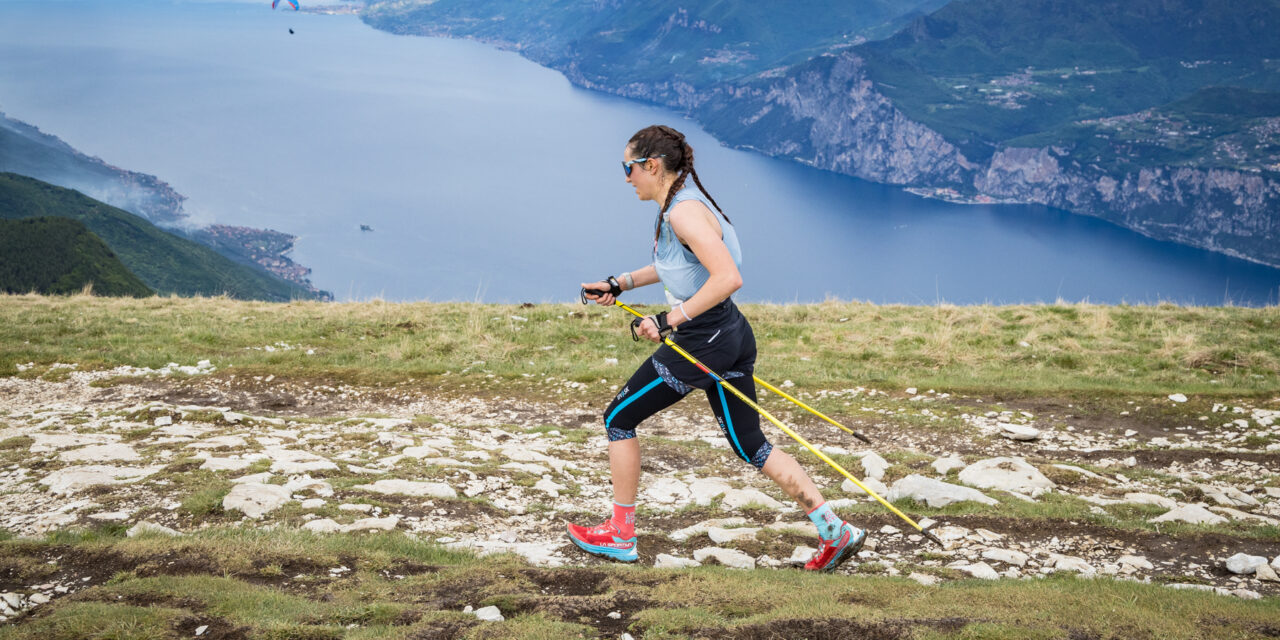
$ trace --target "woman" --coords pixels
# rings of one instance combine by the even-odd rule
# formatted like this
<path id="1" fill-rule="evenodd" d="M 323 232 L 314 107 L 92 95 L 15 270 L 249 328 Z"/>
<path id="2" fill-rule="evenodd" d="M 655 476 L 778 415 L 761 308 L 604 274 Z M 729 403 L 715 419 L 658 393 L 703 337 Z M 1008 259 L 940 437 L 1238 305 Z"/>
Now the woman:
<path id="1" fill-rule="evenodd" d="M 637 132 L 625 147 L 622 165 L 639 199 L 654 201 L 661 205 L 655 225 L 653 262 L 639 269 L 582 286 L 596 303 L 610 306 L 623 291 L 662 282 L 672 310 L 643 318 L 634 331 L 654 343 L 674 329 L 674 341 L 752 400 L 756 399 L 752 373 L 757 350 L 751 327 L 729 296 L 741 287 L 739 243 L 733 226 L 703 187 L 694 168 L 693 151 L 680 132 L 656 124 Z M 604 412 L 614 495 L 613 516 L 596 527 L 567 526 L 571 540 L 586 552 L 625 562 L 636 561 L 635 507 L 640 471 L 640 452 L 635 430 L 640 422 L 681 399 L 694 388 L 704 390 L 720 427 L 735 454 L 764 473 L 804 507 L 822 539 L 818 553 L 804 568 L 831 572 L 860 549 L 867 534 L 834 515 L 809 477 L 792 456 L 772 446 L 761 432 L 758 413 L 664 344 L 635 373 Z M 685 183 L 691 176 L 696 188 Z"/>

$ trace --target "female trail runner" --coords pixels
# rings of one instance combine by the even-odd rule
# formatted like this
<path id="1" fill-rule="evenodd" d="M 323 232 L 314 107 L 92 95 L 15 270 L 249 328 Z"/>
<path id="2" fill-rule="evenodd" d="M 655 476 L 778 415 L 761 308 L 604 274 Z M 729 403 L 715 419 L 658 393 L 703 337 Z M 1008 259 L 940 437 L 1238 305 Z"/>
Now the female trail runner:
<path id="1" fill-rule="evenodd" d="M 638 131 L 626 145 L 622 162 L 627 181 L 640 199 L 661 204 L 655 224 L 653 262 L 639 269 L 597 282 L 582 284 L 587 296 L 601 305 L 611 305 L 623 291 L 662 282 L 673 309 L 642 319 L 635 333 L 656 343 L 671 330 L 675 342 L 751 399 L 756 399 L 753 377 L 756 346 L 751 327 L 729 296 L 741 287 L 739 242 L 734 227 L 703 187 L 694 168 L 693 151 L 680 131 L 658 124 Z M 697 388 L 704 391 L 720 427 L 734 452 L 774 481 L 804 508 L 820 533 L 819 552 L 804 568 L 831 572 L 861 549 L 867 533 L 842 520 L 826 505 L 816 486 L 792 456 L 772 446 L 761 431 L 758 413 L 664 344 L 637 370 L 604 412 L 614 496 L 613 517 L 591 528 L 568 524 L 568 535 L 577 546 L 590 553 L 625 562 L 636 562 L 635 508 L 641 464 L 636 426 Z M 696 188 L 685 183 L 691 175 Z"/>

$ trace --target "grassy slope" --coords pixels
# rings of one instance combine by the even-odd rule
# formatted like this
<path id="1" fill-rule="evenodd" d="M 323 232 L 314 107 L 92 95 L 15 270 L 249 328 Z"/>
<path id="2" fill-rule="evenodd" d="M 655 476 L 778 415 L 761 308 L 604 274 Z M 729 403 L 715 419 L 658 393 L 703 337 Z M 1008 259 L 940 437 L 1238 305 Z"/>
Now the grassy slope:
<path id="1" fill-rule="evenodd" d="M 217 367 L 300 378 L 332 378 L 366 385 L 412 381 L 429 386 L 484 382 L 534 390 L 548 377 L 586 382 L 606 378 L 620 383 L 653 345 L 631 342 L 624 310 L 569 304 L 530 307 L 455 303 L 268 303 L 196 298 L 100 299 L 11 296 L 0 298 L 0 375 L 14 375 L 18 363 L 78 362 L 84 367 L 151 366 L 210 359 Z M 916 386 L 985 393 L 1191 393 L 1257 396 L 1280 391 L 1280 309 L 1157 306 L 1045 305 L 1024 306 L 914 307 L 832 302 L 814 305 L 743 305 L 760 342 L 759 376 L 776 383 L 788 379 L 809 389 L 843 389 L 861 385 L 889 388 Z M 285 342 L 296 349 L 261 350 Z"/>
<path id="2" fill-rule="evenodd" d="M 0 629 L 0 639 L 180 638 L 206 623 L 217 637 L 324 638 L 595 638 L 612 610 L 626 613 L 612 637 L 642 628 L 646 637 L 1071 638 L 1258 638 L 1274 636 L 1279 607 L 1274 599 L 1254 602 L 1114 580 L 960 581 L 929 589 L 902 578 L 818 576 L 791 571 L 740 572 L 713 567 L 675 572 L 634 567 L 533 570 L 514 558 L 476 560 L 397 533 L 362 536 L 313 536 L 284 527 L 271 532 L 215 527 L 176 540 L 164 537 L 122 538 L 118 527 L 0 544 L 0 566 L 16 584 L 34 584 L 70 575 L 104 574 L 95 587 L 49 605 L 19 626 Z M 575 305 L 508 306 L 469 304 L 277 304 L 216 299 L 118 299 L 3 296 L 0 300 L 0 375 L 14 375 L 17 363 L 77 362 L 81 369 L 129 364 L 145 367 L 210 358 L 223 375 L 273 374 L 279 379 L 348 381 L 371 385 L 405 382 L 436 393 L 469 387 L 547 399 L 546 379 L 620 382 L 651 347 L 629 341 L 622 311 Z M 1166 394 L 1177 391 L 1205 396 L 1270 396 L 1280 391 L 1280 309 L 1093 306 L 909 307 L 834 303 L 800 306 L 745 305 L 761 345 L 760 375 L 777 383 L 788 378 L 807 391 L 865 386 L 896 389 L 909 384 L 1005 396 Z M 479 625 L 462 606 L 500 606 L 509 620 Z M 355 570 L 335 577 L 327 571 L 340 565 Z"/>
<path id="3" fill-rule="evenodd" d="M 154 293 L 124 266 L 101 239 L 76 220 L 54 217 L 39 217 L 16 221 L 0 220 L 0 289 L 15 293 L 32 292 L 63 294 L 79 292 L 88 284 L 97 295 L 116 296 L 148 296 Z"/>
<path id="4" fill-rule="evenodd" d="M 104 240 L 125 265 L 149 286 L 160 292 L 187 295 L 216 295 L 224 292 L 234 297 L 279 300 L 314 297 L 303 288 L 256 269 L 235 263 L 206 247 L 164 231 L 140 217 L 92 199 L 74 191 L 16 174 L 0 173 L 0 218 L 13 219 L 42 216 L 60 216 L 78 220 Z"/>

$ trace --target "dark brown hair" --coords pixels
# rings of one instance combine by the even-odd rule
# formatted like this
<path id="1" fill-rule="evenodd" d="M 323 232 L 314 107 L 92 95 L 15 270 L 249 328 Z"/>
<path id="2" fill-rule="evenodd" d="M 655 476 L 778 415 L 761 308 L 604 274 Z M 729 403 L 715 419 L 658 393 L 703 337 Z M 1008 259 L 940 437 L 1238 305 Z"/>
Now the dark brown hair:
<path id="1" fill-rule="evenodd" d="M 722 216 L 723 211 L 702 185 L 694 168 L 694 154 L 684 135 L 673 128 L 662 125 L 651 125 L 635 133 L 628 142 L 628 146 L 635 158 L 656 158 L 663 155 L 664 167 L 676 173 L 677 177 L 667 193 L 659 213 L 659 224 L 655 230 L 655 240 L 660 230 L 661 215 L 668 210 L 674 196 L 684 185 L 686 178 L 691 174 L 697 187 Z"/>

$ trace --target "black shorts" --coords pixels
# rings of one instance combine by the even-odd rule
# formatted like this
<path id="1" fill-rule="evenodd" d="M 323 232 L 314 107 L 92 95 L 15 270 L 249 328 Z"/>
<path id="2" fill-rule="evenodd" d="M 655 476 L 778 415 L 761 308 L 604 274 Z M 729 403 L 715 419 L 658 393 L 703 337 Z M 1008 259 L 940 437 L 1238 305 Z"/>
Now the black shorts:
<path id="1" fill-rule="evenodd" d="M 644 419 L 673 404 L 695 389 L 703 390 L 721 429 L 735 454 L 758 468 L 763 466 L 773 448 L 760 430 L 760 416 L 753 408 L 725 389 L 713 378 L 664 343 L 654 354 L 641 365 L 605 410 L 604 419 L 610 441 L 634 438 L 636 428 Z M 751 326 L 730 299 L 725 301 L 681 326 L 672 336 L 674 342 L 754 402 L 756 398 L 753 372 L 757 350 Z"/>

